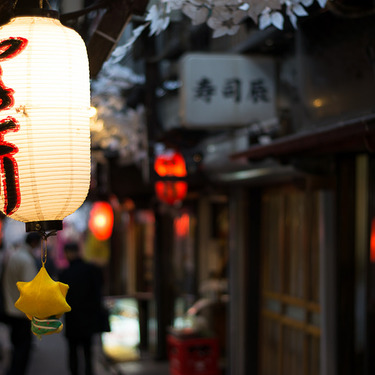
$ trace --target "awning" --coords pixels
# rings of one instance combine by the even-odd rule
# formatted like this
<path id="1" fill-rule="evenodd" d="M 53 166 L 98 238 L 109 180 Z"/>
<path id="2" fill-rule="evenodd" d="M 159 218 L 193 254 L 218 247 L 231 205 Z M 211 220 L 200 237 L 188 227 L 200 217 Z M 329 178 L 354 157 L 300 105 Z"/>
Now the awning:
<path id="1" fill-rule="evenodd" d="M 231 159 L 247 158 L 249 160 L 259 160 L 271 157 L 278 158 L 293 156 L 306 156 L 323 155 L 341 153 L 375 152 L 375 114 L 371 114 L 346 121 L 340 121 L 334 125 L 316 128 L 314 130 L 297 133 L 275 139 L 271 143 L 263 145 L 255 145 L 244 151 L 230 155 Z"/>

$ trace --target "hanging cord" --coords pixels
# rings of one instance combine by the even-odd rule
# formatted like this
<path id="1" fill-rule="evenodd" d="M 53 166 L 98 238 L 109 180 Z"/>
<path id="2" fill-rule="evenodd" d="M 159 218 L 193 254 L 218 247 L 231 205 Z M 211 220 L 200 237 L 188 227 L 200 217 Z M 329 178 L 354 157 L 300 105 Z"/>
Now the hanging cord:
<path id="1" fill-rule="evenodd" d="M 43 8 L 44 1 L 45 1 L 48 6 L 49 9 L 51 9 L 51 7 L 49 1 L 47 0 L 39 0 L 39 5 L 40 9 L 44 9 Z"/>
<path id="2" fill-rule="evenodd" d="M 107 0 L 99 0 L 92 5 L 77 11 L 75 11 L 68 13 L 63 14 L 60 16 L 60 20 L 65 21 L 65 22 L 73 19 L 74 20 L 93 11 L 98 10 L 107 9 L 109 6 L 109 1 Z"/>
<path id="3" fill-rule="evenodd" d="M 47 242 L 48 237 L 58 234 L 56 230 L 54 230 L 48 233 L 41 231 L 37 232 L 40 234 L 41 238 L 41 261 L 42 267 L 44 267 L 47 260 L 48 253 Z"/>
<path id="4" fill-rule="evenodd" d="M 47 238 L 42 238 L 41 245 L 41 261 L 42 267 L 44 267 L 47 260 L 48 251 L 47 250 Z"/>
<path id="5" fill-rule="evenodd" d="M 42 9 L 43 9 L 43 6 L 44 0 L 39 0 L 39 8 Z M 18 1 L 19 0 L 15 0 L 14 4 L 13 5 L 13 9 L 15 9 L 17 5 Z M 47 5 L 48 5 L 49 9 L 51 9 L 51 6 L 48 0 L 45 0 Z"/>

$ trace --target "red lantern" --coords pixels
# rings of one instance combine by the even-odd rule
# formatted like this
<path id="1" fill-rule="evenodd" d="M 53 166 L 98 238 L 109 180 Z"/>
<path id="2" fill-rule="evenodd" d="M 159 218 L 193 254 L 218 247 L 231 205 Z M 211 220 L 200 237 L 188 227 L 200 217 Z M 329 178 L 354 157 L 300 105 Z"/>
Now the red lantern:
<path id="1" fill-rule="evenodd" d="M 188 186 L 185 181 L 179 180 L 183 177 L 186 177 L 187 173 L 185 161 L 183 157 L 179 152 L 173 151 L 169 151 L 156 157 L 154 165 L 155 172 L 161 177 L 165 177 L 165 180 L 156 182 L 155 185 L 156 196 L 163 202 L 172 205 L 182 200 L 186 197 Z M 168 180 L 166 179 L 171 177 L 173 177 L 173 181 Z"/>
<path id="2" fill-rule="evenodd" d="M 174 219 L 175 233 L 176 233 L 178 237 L 185 237 L 188 235 L 190 226 L 190 219 L 189 214 L 185 213 L 181 216 L 179 217 Z"/>
<path id="3" fill-rule="evenodd" d="M 172 205 L 178 202 L 183 200 L 186 196 L 188 187 L 187 183 L 183 181 L 159 181 L 155 183 L 155 189 L 157 197 L 163 202 Z"/>
<path id="4" fill-rule="evenodd" d="M 186 168 L 185 161 L 182 155 L 176 151 L 172 151 L 158 156 L 157 157 L 154 164 L 154 168 L 157 174 L 162 177 L 168 176 L 181 177 L 185 177 L 187 174 Z"/>
<path id="5" fill-rule="evenodd" d="M 107 240 L 111 236 L 113 227 L 114 217 L 113 211 L 111 205 L 106 202 L 95 202 L 91 210 L 90 215 L 89 224 L 89 228 L 97 239 L 102 241 Z"/>

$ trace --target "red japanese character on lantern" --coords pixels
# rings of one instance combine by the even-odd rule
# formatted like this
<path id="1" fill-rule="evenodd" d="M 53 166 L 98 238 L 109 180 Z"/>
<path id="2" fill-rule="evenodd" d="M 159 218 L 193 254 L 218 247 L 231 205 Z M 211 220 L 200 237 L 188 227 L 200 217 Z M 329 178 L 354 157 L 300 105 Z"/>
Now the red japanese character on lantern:
<path id="1" fill-rule="evenodd" d="M 21 199 L 19 184 L 18 165 L 14 157 L 18 150 L 17 146 L 4 140 L 4 135 L 9 132 L 17 132 L 20 126 L 17 120 L 12 116 L 8 116 L 0 122 L 0 165 L 1 185 L 3 192 L 3 198 L 4 202 L 3 211 L 6 215 L 11 215 L 19 208 Z M 21 52 L 27 44 L 27 40 L 23 38 L 8 38 L 0 42 L 0 62 L 12 58 Z M 2 80 L 2 69 L 0 66 L 0 111 L 7 110 L 14 106 L 14 90 L 5 86 Z"/>

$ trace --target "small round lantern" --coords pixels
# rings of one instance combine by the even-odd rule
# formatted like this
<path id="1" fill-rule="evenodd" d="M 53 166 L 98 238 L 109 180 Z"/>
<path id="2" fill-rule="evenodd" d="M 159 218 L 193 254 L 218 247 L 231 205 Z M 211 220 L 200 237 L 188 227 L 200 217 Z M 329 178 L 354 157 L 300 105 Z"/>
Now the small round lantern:
<path id="1" fill-rule="evenodd" d="M 155 189 L 157 197 L 163 202 L 172 205 L 183 200 L 186 196 L 188 188 L 187 182 L 183 181 L 157 181 L 155 184 Z"/>
<path id="2" fill-rule="evenodd" d="M 81 206 L 88 192 L 90 176 L 90 133 L 89 129 L 90 103 L 90 94 L 88 60 L 85 44 L 77 32 L 62 25 L 57 18 L 57 12 L 33 8 L 33 14 L 23 14 L 12 19 L 0 29 L 0 179 L 1 185 L 0 208 L 7 216 L 26 223 L 26 230 L 55 230 L 62 229 L 62 220 Z"/>
<path id="3" fill-rule="evenodd" d="M 175 151 L 171 151 L 164 154 L 159 155 L 156 159 L 154 165 L 155 172 L 162 177 L 168 176 L 181 177 L 185 177 L 187 174 L 185 161 L 181 153 Z"/>
<path id="4" fill-rule="evenodd" d="M 109 239 L 112 233 L 113 226 L 114 220 L 114 216 L 112 208 L 110 204 L 106 202 L 95 202 L 92 207 L 90 213 L 90 217 L 88 225 L 90 230 L 97 239 L 103 241 Z"/>

